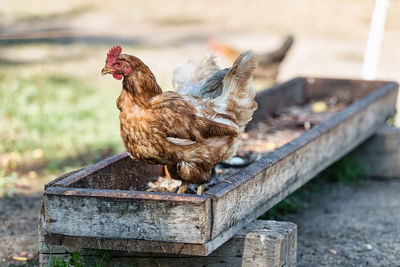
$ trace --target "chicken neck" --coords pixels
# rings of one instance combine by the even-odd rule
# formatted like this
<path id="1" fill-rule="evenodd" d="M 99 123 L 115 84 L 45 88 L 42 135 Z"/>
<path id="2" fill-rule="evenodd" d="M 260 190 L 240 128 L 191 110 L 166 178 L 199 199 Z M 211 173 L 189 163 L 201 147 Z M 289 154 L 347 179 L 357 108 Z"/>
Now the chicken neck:
<path id="1" fill-rule="evenodd" d="M 128 104 L 135 105 L 143 108 L 147 108 L 149 106 L 149 102 L 151 98 L 162 93 L 162 91 L 155 78 L 155 77 L 148 67 L 142 62 L 136 62 L 135 66 L 132 66 L 132 70 L 128 75 L 124 77 L 123 84 L 123 89 L 120 96 L 117 101 L 117 105 L 120 110 L 123 106 Z"/>

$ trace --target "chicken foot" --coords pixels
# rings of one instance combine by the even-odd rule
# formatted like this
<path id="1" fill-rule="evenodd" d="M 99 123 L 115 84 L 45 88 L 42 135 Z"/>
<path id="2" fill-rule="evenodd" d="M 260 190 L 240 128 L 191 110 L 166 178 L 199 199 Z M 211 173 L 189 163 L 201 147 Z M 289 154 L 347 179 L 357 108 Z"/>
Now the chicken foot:
<path id="1" fill-rule="evenodd" d="M 197 195 L 202 195 L 204 191 L 204 183 L 203 185 L 199 185 L 197 188 Z"/>
<path id="2" fill-rule="evenodd" d="M 183 181 L 181 186 L 179 188 L 177 192 L 179 194 L 184 194 L 186 191 L 188 187 L 189 183 L 190 182 Z M 197 188 L 197 195 L 202 195 L 204 191 L 204 185 L 199 185 Z"/>
<path id="3" fill-rule="evenodd" d="M 182 181 L 182 184 L 179 188 L 177 192 L 179 194 L 184 194 L 186 191 L 188 187 L 189 183 L 190 182 L 185 181 Z"/>

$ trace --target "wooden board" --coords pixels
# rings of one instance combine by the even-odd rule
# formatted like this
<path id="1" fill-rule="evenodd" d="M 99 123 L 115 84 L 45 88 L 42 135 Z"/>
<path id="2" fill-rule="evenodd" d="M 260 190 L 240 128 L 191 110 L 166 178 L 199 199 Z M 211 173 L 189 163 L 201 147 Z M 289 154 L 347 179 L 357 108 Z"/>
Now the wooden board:
<path id="1" fill-rule="evenodd" d="M 151 175 L 162 174 L 162 167 L 136 163 L 129 159 L 126 153 L 120 154 L 87 168 L 57 180 L 47 185 L 44 196 L 45 229 L 49 244 L 65 245 L 75 243 L 79 247 L 161 252 L 196 255 L 208 255 L 229 239 L 247 224 L 262 214 L 289 194 L 304 184 L 322 170 L 365 140 L 380 128 L 388 117 L 394 112 L 398 84 L 391 82 L 363 81 L 332 79 L 298 78 L 260 93 L 255 97 L 260 107 L 255 114 L 253 124 L 290 105 L 297 104 L 309 99 L 317 99 L 338 94 L 343 94 L 357 101 L 292 141 L 253 163 L 221 183 L 209 189 L 203 196 L 169 193 L 151 193 L 128 190 L 130 188 L 140 188 L 142 180 Z M 116 190 L 121 184 L 123 190 Z"/>
<path id="2" fill-rule="evenodd" d="M 360 161 L 366 169 L 367 175 L 384 178 L 400 178 L 400 128 L 386 126 L 382 128 L 375 134 L 354 151 L 353 155 Z"/>
<path id="3" fill-rule="evenodd" d="M 46 215 L 46 229 L 49 233 L 70 236 L 74 236 L 125 239 L 138 239 L 179 242 L 192 241 L 189 243 L 204 243 L 210 239 L 211 205 L 209 197 L 193 195 L 168 195 L 146 192 L 124 191 L 117 192 L 110 190 L 75 189 L 58 187 L 51 187 L 46 189 L 44 196 L 44 211 Z"/>
<path id="4" fill-rule="evenodd" d="M 144 253 L 120 251 L 109 251 L 112 257 L 107 266 L 209 266 L 269 266 L 296 266 L 297 232 L 297 226 L 291 222 L 262 221 L 258 220 L 251 223 L 246 227 L 242 229 L 227 242 L 208 256 L 207 257 L 152 253 Z M 41 266 L 47 266 L 50 258 L 50 252 L 49 248 L 43 248 L 40 253 L 40 260 Z M 68 256 L 65 249 L 60 248 L 56 249 L 53 248 L 52 258 L 60 258 Z M 93 255 L 95 251 L 81 251 L 83 260 L 85 260 L 86 255 Z M 90 256 L 90 261 L 94 266 L 96 261 L 98 262 L 101 256 Z M 67 248 L 69 252 L 75 249 Z"/>
<path id="5" fill-rule="evenodd" d="M 163 174 L 163 167 L 159 165 L 152 165 L 145 163 L 132 161 L 126 152 L 121 153 L 103 160 L 93 165 L 83 169 L 66 174 L 52 181 L 45 186 L 45 188 L 51 187 L 64 187 L 81 188 L 100 189 L 133 190 L 142 190 L 148 179 L 148 177 L 154 177 Z"/>

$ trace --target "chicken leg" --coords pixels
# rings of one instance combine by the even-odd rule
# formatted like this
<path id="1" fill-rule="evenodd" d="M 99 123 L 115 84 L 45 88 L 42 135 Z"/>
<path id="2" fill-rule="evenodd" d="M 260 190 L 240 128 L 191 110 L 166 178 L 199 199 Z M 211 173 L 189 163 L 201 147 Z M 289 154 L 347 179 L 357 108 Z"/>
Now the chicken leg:
<path id="1" fill-rule="evenodd" d="M 197 187 L 197 195 L 202 195 L 204 191 L 204 184 L 200 185 Z"/>
<path id="2" fill-rule="evenodd" d="M 182 181 L 182 184 L 179 188 L 177 192 L 179 194 L 184 194 L 186 191 L 188 187 L 189 183 L 188 181 Z"/>
<path id="3" fill-rule="evenodd" d="M 164 176 L 167 178 L 172 179 L 172 177 L 169 171 L 168 172 L 168 168 L 167 165 L 164 165 Z"/>

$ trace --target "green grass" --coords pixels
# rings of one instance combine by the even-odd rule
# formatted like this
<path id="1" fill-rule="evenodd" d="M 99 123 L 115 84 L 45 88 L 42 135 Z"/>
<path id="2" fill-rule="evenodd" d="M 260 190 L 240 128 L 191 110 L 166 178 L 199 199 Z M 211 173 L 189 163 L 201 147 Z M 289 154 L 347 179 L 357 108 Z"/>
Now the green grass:
<path id="1" fill-rule="evenodd" d="M 312 181 L 308 184 L 307 184 L 294 192 L 285 198 L 265 213 L 257 219 L 264 220 L 279 220 L 283 219 L 285 215 L 292 214 L 296 214 L 299 208 L 307 208 L 310 206 L 304 202 L 303 199 L 310 196 L 316 194 L 316 190 L 317 186 Z"/>
<path id="2" fill-rule="evenodd" d="M 54 257 L 53 253 L 53 249 L 51 249 L 49 257 L 49 261 L 47 265 L 49 267 L 102 267 L 107 266 L 107 262 L 110 260 L 111 256 L 110 252 L 101 250 L 97 251 L 94 251 L 90 256 L 88 252 L 84 253 L 78 252 L 67 252 L 68 256 L 58 257 L 60 258 Z"/>
<path id="3" fill-rule="evenodd" d="M 115 119 L 104 112 L 105 99 L 96 98 L 96 89 L 71 77 L 60 75 L 48 75 L 50 76 L 18 77 L 13 80 L 0 78 L 0 117 L 2 124 L 8 126 L 0 128 L 0 152 L 4 153 L 32 151 L 38 148 L 44 147 L 48 156 L 55 157 L 65 155 L 65 151 L 75 151 L 95 147 L 110 140 L 116 143 L 114 131 L 115 127 L 109 127 L 109 122 L 115 122 Z M 116 113 L 112 112 L 115 118 Z"/>
<path id="4" fill-rule="evenodd" d="M 304 192 L 300 190 L 299 190 L 285 198 L 280 202 L 268 211 L 258 218 L 260 220 L 278 220 L 284 216 L 291 213 L 294 214 L 298 212 L 296 211 L 300 208 L 301 204 L 301 201 L 300 201 L 298 196 L 299 192 Z"/>
<path id="5" fill-rule="evenodd" d="M 340 159 L 334 163 L 320 174 L 322 177 L 326 177 L 328 179 L 332 182 L 345 183 L 361 183 L 364 181 L 362 178 L 368 171 L 368 166 L 360 161 L 351 156 L 351 154 L 348 154 Z"/>
<path id="6" fill-rule="evenodd" d="M 119 133 L 118 111 L 115 105 L 115 92 L 103 90 L 92 85 L 84 80 L 61 74 L 50 74 L 26 75 L 13 71 L 3 71 L 0 75 L 0 127 L 0 187 L 0 194 L 5 194 L 16 180 L 15 176 L 22 177 L 32 176 L 51 177 L 96 161 L 122 149 Z"/>

